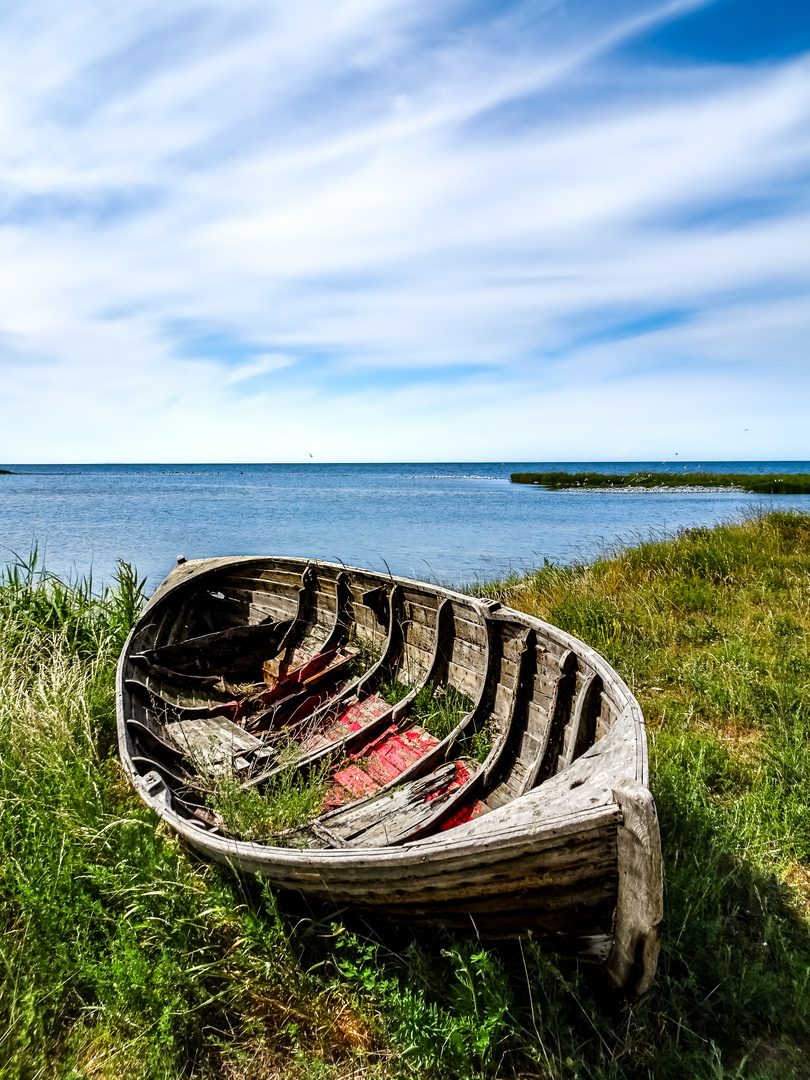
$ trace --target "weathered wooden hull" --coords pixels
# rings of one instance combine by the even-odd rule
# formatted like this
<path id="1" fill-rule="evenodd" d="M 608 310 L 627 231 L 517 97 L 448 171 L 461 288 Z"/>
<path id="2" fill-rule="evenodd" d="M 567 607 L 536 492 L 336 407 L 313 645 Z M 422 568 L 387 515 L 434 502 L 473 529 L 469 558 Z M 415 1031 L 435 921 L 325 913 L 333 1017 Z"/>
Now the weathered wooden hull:
<path id="1" fill-rule="evenodd" d="M 292 559 L 244 558 L 200 561 L 179 566 L 150 601 L 122 653 L 118 676 L 118 721 L 121 758 L 139 794 L 188 843 L 208 858 L 269 879 L 274 885 L 408 922 L 436 922 L 498 938 L 530 932 L 555 950 L 602 964 L 611 984 L 634 996 L 647 990 L 655 970 L 662 905 L 660 846 L 655 808 L 648 787 L 646 738 L 640 708 L 627 687 L 595 651 L 542 620 L 434 586 L 324 563 Z M 366 700 L 383 669 L 417 688 L 428 680 L 463 691 L 475 704 L 456 733 L 433 747 L 377 792 L 315 820 L 315 845 L 304 850 L 236 840 L 208 821 L 177 778 L 181 756 L 169 746 L 171 733 L 202 711 L 232 708 L 206 680 L 195 642 L 224 649 L 240 634 L 273 647 L 274 633 L 299 657 L 324 656 L 349 629 L 358 638 L 379 644 L 379 659 L 370 671 L 319 694 L 300 693 L 314 713 Z M 470 764 L 470 779 L 401 812 L 409 826 L 386 845 L 365 818 L 397 810 L 397 799 L 444 769 L 464 739 L 463 725 L 492 725 L 495 742 L 481 766 Z M 363 751 L 380 731 L 405 731 L 412 693 L 359 729 L 306 742 L 306 761 Z M 253 647 L 238 639 L 239 663 L 254 663 Z M 168 669 L 167 659 L 187 665 L 182 673 Z M 155 724 L 157 707 L 164 709 L 164 727 Z M 384 836 L 401 820 L 394 811 Z"/>

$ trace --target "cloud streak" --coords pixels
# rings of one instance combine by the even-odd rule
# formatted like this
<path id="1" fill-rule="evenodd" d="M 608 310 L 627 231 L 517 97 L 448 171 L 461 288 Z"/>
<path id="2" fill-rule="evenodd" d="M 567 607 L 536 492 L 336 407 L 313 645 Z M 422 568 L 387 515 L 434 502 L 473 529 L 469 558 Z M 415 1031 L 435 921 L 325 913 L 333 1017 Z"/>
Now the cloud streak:
<path id="1" fill-rule="evenodd" d="M 645 55 L 646 39 L 706 4 L 640 2 L 437 6 L 396 0 L 258 4 L 253 0 L 162 8 L 142 0 L 113 13 L 94 2 L 33 1 L 10 8 L 0 23 L 0 55 L 10 88 L 0 108 L 0 365 L 6 390 L 0 403 L 0 455 L 7 460 L 288 460 L 314 453 L 329 459 L 591 458 L 658 455 L 675 440 L 692 456 L 751 456 L 742 433 L 761 406 L 762 453 L 768 457 L 807 456 L 800 421 L 810 388 L 806 367 L 810 232 L 810 58 L 799 53 L 748 64 Z M 621 419 L 577 423 L 593 410 L 586 400 L 618 407 Z M 765 409 L 774 385 L 790 380 L 792 393 Z"/>

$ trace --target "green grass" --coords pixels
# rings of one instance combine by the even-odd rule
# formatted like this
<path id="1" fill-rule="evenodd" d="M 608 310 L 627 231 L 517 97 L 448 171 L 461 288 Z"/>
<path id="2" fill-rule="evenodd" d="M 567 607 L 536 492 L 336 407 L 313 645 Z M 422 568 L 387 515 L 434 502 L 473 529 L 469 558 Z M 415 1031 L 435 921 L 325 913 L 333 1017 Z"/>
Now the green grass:
<path id="1" fill-rule="evenodd" d="M 474 704 L 471 698 L 451 686 L 436 686 L 432 683 L 428 683 L 418 691 L 411 703 L 407 720 L 420 726 L 440 742 L 453 731 L 466 714 L 472 710 Z M 469 756 L 480 762 L 484 761 L 491 748 L 495 733 L 488 725 L 465 734 L 455 745 L 455 753 Z M 411 687 L 397 680 L 392 680 L 381 685 L 376 693 L 389 704 L 394 705 L 410 692 Z"/>
<path id="2" fill-rule="evenodd" d="M 647 542 L 586 567 L 550 567 L 485 590 L 580 635 L 602 652 L 636 691 L 649 722 L 652 784 L 660 815 L 665 867 L 666 924 L 659 973 L 649 998 L 637 1005 L 606 1006 L 583 970 L 560 965 L 531 942 L 489 948 L 475 939 L 387 930 L 283 895 L 192 858 L 135 798 L 122 778 L 115 755 L 112 677 L 114 657 L 139 600 L 132 574 L 99 599 L 86 582 L 66 586 L 20 567 L 0 584 L 0 1076 L 12 1078 L 266 1078 L 511 1077 L 590 1080 L 712 1078 L 778 1080 L 810 1075 L 810 516 L 782 512 L 711 530 L 691 530 L 667 542 Z"/>
<path id="3" fill-rule="evenodd" d="M 329 783 L 331 762 L 326 758 L 302 774 L 297 768 L 298 746 L 291 744 L 285 762 L 282 750 L 282 763 L 286 767 L 261 786 L 244 788 L 241 778 L 230 772 L 208 777 L 206 802 L 217 814 L 228 833 L 241 840 L 270 841 L 280 833 L 303 825 L 321 812 Z"/>
<path id="4" fill-rule="evenodd" d="M 766 494 L 810 494 L 810 474 L 719 474 L 696 472 L 656 472 L 621 474 L 606 474 L 593 472 L 571 473 L 562 472 L 536 473 L 511 473 L 511 483 L 539 485 L 551 490 L 559 490 L 575 488 L 589 488 L 673 487 L 692 486 L 712 488 L 729 487 L 748 492 Z"/>

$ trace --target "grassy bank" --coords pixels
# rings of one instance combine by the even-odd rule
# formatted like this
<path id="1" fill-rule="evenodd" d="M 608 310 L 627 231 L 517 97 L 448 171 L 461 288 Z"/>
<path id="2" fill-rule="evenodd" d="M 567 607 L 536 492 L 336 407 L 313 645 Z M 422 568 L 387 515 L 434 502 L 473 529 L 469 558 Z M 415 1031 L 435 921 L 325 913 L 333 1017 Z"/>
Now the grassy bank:
<path id="1" fill-rule="evenodd" d="M 742 491 L 764 494 L 810 494 L 810 474 L 745 474 L 688 472 L 649 472 L 626 474 L 608 474 L 593 472 L 571 473 L 563 472 L 533 473 L 512 473 L 510 477 L 512 483 L 544 486 L 548 490 L 611 488 L 678 488 L 682 487 L 731 488 Z"/>
<path id="2" fill-rule="evenodd" d="M 0 1073 L 8 1078 L 93 1077 L 351 1078 L 355 1077 L 754 1078 L 810 1077 L 810 517 L 773 513 L 754 522 L 686 533 L 671 542 L 646 544 L 580 569 L 551 567 L 487 590 L 584 638 L 605 654 L 638 694 L 650 726 L 653 787 L 659 809 L 666 870 L 666 935 L 657 982 L 646 1002 L 609 1011 L 597 1000 L 584 972 L 561 967 L 531 944 L 487 949 L 474 939 L 414 938 L 406 929 L 392 933 L 237 879 L 190 857 L 129 792 L 115 759 L 112 682 L 115 655 L 140 602 L 139 582 L 124 567 L 116 587 L 97 599 L 86 583 L 68 587 L 21 569 L 0 583 Z"/>

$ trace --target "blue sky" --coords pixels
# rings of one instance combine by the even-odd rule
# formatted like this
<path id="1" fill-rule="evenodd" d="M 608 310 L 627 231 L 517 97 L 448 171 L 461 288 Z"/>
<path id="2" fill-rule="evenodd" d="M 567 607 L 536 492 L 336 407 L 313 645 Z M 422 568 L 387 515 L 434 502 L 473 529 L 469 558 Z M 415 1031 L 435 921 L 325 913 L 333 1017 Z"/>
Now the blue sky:
<path id="1" fill-rule="evenodd" d="M 239 0 L 195 2 L 11 0 L 0 17 L 0 461 L 42 461 L 522 460 L 808 458 L 810 451 L 810 4 L 788 0 L 485 2 L 402 0 Z"/>

